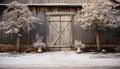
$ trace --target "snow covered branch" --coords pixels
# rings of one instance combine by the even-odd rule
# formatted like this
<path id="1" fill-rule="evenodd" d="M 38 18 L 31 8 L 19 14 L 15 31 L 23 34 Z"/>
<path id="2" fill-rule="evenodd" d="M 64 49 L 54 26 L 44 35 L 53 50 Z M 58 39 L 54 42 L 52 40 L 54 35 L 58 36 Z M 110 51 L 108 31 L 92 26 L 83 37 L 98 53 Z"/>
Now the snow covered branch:
<path id="1" fill-rule="evenodd" d="M 3 20 L 0 26 L 1 26 L 1 29 L 4 29 L 6 33 L 18 33 L 20 30 L 25 31 L 27 30 L 28 31 L 32 30 L 33 27 L 34 29 L 35 25 L 34 27 L 35 23 L 40 23 L 39 19 L 34 17 L 34 15 L 33 17 L 31 11 L 29 11 L 29 7 L 28 9 L 27 5 L 21 4 L 15 1 L 16 2 L 13 2 L 7 5 L 8 8 L 4 11 L 3 16 Z"/>
<path id="2" fill-rule="evenodd" d="M 96 3 L 92 5 L 84 5 L 82 11 L 80 11 L 80 16 L 81 14 L 80 18 L 81 16 L 80 21 L 80 26 L 85 29 L 89 27 L 93 28 L 97 27 L 101 28 L 106 27 L 115 28 L 119 26 L 119 22 L 118 22 L 120 18 L 118 18 L 120 15 L 120 11 L 116 9 L 113 9 L 113 5 L 112 4 L 108 4 L 103 2 L 100 2 Z"/>

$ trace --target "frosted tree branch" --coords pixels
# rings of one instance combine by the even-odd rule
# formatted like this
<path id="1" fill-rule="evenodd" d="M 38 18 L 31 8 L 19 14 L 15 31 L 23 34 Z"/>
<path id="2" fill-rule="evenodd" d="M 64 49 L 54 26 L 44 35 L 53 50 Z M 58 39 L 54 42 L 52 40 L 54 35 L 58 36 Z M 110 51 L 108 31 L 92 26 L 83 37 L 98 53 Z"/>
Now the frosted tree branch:
<path id="1" fill-rule="evenodd" d="M 97 2 L 99 3 L 95 3 L 92 5 L 84 5 L 82 11 L 80 11 L 80 19 L 79 23 L 80 21 L 80 26 L 85 29 L 89 27 L 93 28 L 97 27 L 101 28 L 106 27 L 115 28 L 119 26 L 120 17 L 119 19 L 120 15 L 120 11 L 116 9 L 115 9 L 112 7 L 116 5 L 114 4 L 110 4 L 109 2 L 109 4 L 102 2 Z"/>
<path id="2" fill-rule="evenodd" d="M 37 23 L 41 24 L 39 20 L 39 18 L 34 18 L 36 17 L 32 16 L 31 10 L 30 12 L 28 7 L 26 6 L 28 5 L 21 4 L 15 1 L 16 2 L 13 2 L 7 5 L 8 8 L 4 11 L 3 16 L 3 20 L 1 24 L 0 25 L 0 29 L 4 29 L 6 33 L 17 33 L 21 30 L 24 31 L 28 30 L 27 31 L 33 30 L 31 29 L 35 28 L 35 23 Z"/>

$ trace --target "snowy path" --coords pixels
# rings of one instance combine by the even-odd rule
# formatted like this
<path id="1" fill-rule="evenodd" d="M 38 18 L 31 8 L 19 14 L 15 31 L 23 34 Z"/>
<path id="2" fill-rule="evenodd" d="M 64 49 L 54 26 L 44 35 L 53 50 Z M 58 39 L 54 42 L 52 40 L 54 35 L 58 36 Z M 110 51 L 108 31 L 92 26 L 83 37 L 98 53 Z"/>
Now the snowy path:
<path id="1" fill-rule="evenodd" d="M 76 67 L 93 67 L 108 66 L 120 66 L 120 53 L 116 53 L 102 54 L 87 53 L 77 54 L 72 51 L 60 51 L 58 52 L 50 52 L 35 54 L 29 54 L 31 53 L 25 54 L 11 54 L 13 55 L 6 53 L 0 53 L 0 67 L 59 67 L 63 66 Z"/>

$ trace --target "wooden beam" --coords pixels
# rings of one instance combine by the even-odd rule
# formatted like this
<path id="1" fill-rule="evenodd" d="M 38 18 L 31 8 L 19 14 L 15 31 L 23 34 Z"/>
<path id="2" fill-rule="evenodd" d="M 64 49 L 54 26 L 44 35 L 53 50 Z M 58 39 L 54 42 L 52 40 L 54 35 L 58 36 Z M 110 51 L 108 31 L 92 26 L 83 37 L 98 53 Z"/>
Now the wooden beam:
<path id="1" fill-rule="evenodd" d="M 60 21 L 50 20 L 48 21 L 51 22 L 60 22 Z M 62 22 L 69 22 L 69 21 L 61 21 Z M 70 23 L 71 22 L 72 22 L 71 20 Z"/>
<path id="2" fill-rule="evenodd" d="M 115 47 L 120 47 L 120 45 L 101 45 L 101 47 L 114 47 L 115 48 Z M 48 47 L 51 47 L 51 48 L 59 48 L 59 45 L 55 45 L 55 46 L 52 45 L 48 45 Z M 96 47 L 96 45 L 85 45 L 87 49 L 87 47 L 91 47 L 92 48 L 92 47 Z M 65 47 L 71 47 L 70 45 L 62 45 L 63 47 L 62 48 L 65 48 Z M 55 47 L 55 46 L 57 46 Z"/>
<path id="3" fill-rule="evenodd" d="M 75 14 L 76 13 L 46 13 L 46 15 L 53 16 L 60 16 L 58 15 L 63 16 L 71 16 Z"/>
<path id="4" fill-rule="evenodd" d="M 24 4 L 30 7 L 33 6 L 34 6 L 38 7 L 36 6 L 41 7 L 70 7 L 73 8 L 71 7 L 75 8 L 74 7 L 78 8 L 82 8 L 82 5 L 76 4 Z M 0 4 L 0 6 L 6 6 L 8 4 Z"/>

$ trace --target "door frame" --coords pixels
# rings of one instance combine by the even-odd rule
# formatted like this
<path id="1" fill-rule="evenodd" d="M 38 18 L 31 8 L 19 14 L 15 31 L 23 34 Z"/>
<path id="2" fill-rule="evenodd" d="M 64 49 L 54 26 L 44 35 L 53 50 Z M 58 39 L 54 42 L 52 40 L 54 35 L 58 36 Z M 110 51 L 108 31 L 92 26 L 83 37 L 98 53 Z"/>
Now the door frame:
<path id="1" fill-rule="evenodd" d="M 71 16 L 71 18 L 69 22 L 68 20 L 68 25 L 65 26 L 68 26 L 70 21 L 71 23 L 71 44 L 73 45 L 69 46 L 64 46 L 66 47 L 61 46 L 62 44 L 59 46 L 61 47 L 57 47 L 48 45 L 48 42 L 46 41 L 47 42 L 47 46 L 50 48 L 61 48 L 59 49 L 64 48 L 71 48 L 71 50 L 74 46 L 74 41 L 73 43 L 74 39 L 73 34 L 74 36 L 73 31 L 74 19 L 75 13 L 46 13 L 47 19 L 48 32 L 49 35 L 49 30 L 50 26 L 49 28 L 50 25 L 49 20 L 49 16 L 61 16 L 59 17 L 64 16 Z M 66 20 L 66 22 L 67 22 L 67 21 Z M 66 28 L 65 27 L 65 29 L 66 29 Z M 64 31 L 63 32 L 64 34 Z M 60 36 L 61 36 L 61 35 L 60 34 Z M 47 38 L 48 40 L 48 37 Z M 60 39 L 61 39 L 61 38 L 60 37 Z"/>

